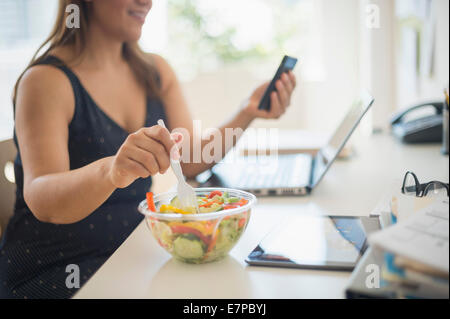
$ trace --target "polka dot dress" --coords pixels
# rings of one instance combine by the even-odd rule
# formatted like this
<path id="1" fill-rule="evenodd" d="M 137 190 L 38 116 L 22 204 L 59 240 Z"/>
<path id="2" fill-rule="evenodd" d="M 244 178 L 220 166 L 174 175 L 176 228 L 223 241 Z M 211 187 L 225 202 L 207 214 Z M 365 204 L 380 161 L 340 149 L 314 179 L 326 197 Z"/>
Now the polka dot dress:
<path id="1" fill-rule="evenodd" d="M 145 198 L 145 194 L 151 186 L 151 179 L 139 179 L 125 189 L 116 190 L 102 206 L 82 221 L 69 225 L 57 225 L 38 221 L 27 206 L 23 197 L 23 172 L 19 149 L 18 155 L 15 161 L 15 169 L 17 188 L 15 211 L 5 231 L 0 247 L 0 298 L 34 299 L 61 298 L 69 298 L 79 290 L 71 284 L 74 275 L 78 275 L 80 288 L 86 282 L 123 242 L 143 219 L 137 211 L 138 203 Z M 75 96 L 75 109 L 74 116 L 69 126 L 69 138 L 68 145 L 71 169 L 77 169 L 102 158 L 115 155 L 129 134 L 102 111 L 95 103 L 74 73 L 55 57 L 49 56 L 41 63 L 57 67 L 69 77 Z M 158 119 L 165 119 L 164 108 L 160 100 L 148 98 L 147 105 L 146 126 L 156 125 Z M 78 274 L 69 271 L 71 265 L 77 265 Z"/>

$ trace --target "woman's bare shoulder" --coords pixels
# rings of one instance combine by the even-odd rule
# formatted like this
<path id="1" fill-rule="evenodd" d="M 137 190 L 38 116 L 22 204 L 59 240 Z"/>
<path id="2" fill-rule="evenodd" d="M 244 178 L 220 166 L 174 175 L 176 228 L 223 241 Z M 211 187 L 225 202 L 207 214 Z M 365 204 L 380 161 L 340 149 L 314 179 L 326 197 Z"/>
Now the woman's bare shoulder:
<path id="1" fill-rule="evenodd" d="M 21 84 L 39 84 L 43 86 L 50 86 L 56 89 L 70 89 L 71 87 L 70 81 L 61 69 L 54 65 L 48 64 L 38 64 L 29 68 L 24 74 L 21 80 Z M 53 48 L 48 54 L 48 56 L 52 56 L 62 61 L 67 65 L 67 61 L 71 58 L 66 48 Z"/>
<path id="2" fill-rule="evenodd" d="M 161 78 L 162 86 L 162 91 L 164 92 L 170 87 L 173 82 L 177 80 L 176 77 L 175 73 L 173 69 L 167 61 L 167 60 L 160 55 L 152 53 L 147 53 L 147 55 L 151 63 L 156 67 L 159 74 Z"/>
<path id="3" fill-rule="evenodd" d="M 40 108 L 52 108 L 61 110 L 61 107 L 68 116 L 73 113 L 75 101 L 72 87 L 70 81 L 63 71 L 54 66 L 41 64 L 33 66 L 26 70 L 18 85 L 17 98 L 17 107 L 27 109 L 32 107 L 33 109 Z"/>
<path id="4" fill-rule="evenodd" d="M 21 77 L 20 85 L 34 84 L 39 86 L 40 85 L 48 85 L 65 86 L 64 84 L 71 84 L 64 72 L 53 65 L 39 64 L 31 67 L 25 71 L 22 78 Z"/>
<path id="5" fill-rule="evenodd" d="M 154 53 L 146 53 L 146 55 L 149 59 L 151 63 L 152 63 L 157 67 L 159 68 L 163 68 L 169 66 L 169 65 L 165 58 L 164 59 L 161 55 Z"/>

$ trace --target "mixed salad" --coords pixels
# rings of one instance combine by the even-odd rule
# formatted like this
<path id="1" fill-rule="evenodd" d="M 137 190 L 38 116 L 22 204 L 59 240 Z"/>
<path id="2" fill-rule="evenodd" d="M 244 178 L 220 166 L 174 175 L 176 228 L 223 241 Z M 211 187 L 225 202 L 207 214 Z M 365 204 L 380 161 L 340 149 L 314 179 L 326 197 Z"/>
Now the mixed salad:
<path id="1" fill-rule="evenodd" d="M 244 211 L 244 212 L 229 216 L 210 220 L 198 221 L 172 221 L 149 217 L 147 220 L 154 236 L 160 245 L 171 253 L 176 258 L 189 263 L 202 263 L 216 260 L 225 256 L 239 239 L 248 223 L 250 211 Z M 213 191 L 210 193 L 197 197 L 199 210 L 199 214 L 205 214 L 238 208 L 247 205 L 248 201 L 244 198 L 234 197 L 220 191 Z M 181 207 L 178 197 L 174 197 L 168 205 L 161 205 L 158 210 L 159 213 L 168 214 L 174 214 L 190 215 L 197 214 L 196 208 L 192 207 Z M 147 193 L 147 203 L 150 211 L 157 212 L 153 199 L 153 193 Z"/>

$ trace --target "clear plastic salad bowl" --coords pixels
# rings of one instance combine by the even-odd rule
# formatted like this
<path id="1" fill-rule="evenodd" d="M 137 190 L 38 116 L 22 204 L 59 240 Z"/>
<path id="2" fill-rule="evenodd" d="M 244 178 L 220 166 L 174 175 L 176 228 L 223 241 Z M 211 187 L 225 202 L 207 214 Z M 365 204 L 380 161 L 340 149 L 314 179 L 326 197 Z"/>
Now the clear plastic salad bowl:
<path id="1" fill-rule="evenodd" d="M 155 212 L 150 211 L 146 200 L 141 202 L 138 209 L 145 217 L 146 223 L 158 243 L 175 258 L 184 262 L 198 264 L 216 261 L 226 256 L 239 240 L 247 227 L 250 217 L 251 209 L 256 203 L 256 197 L 252 194 L 238 190 L 218 188 L 199 188 L 195 190 L 197 196 L 206 196 L 212 192 L 218 191 L 230 198 L 238 198 L 243 200 L 243 206 L 230 209 L 234 205 L 229 206 L 226 210 L 196 214 L 160 213 L 162 205 L 172 205 L 176 198 L 176 192 L 160 194 L 154 197 Z"/>

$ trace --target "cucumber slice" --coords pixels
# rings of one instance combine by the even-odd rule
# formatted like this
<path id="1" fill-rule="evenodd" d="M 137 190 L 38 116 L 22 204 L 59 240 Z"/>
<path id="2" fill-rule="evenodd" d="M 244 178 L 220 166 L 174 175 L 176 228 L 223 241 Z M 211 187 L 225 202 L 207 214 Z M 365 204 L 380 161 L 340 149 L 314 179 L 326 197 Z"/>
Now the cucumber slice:
<path id="1" fill-rule="evenodd" d="M 190 239 L 180 236 L 173 242 L 174 254 L 180 257 L 189 260 L 202 258 L 204 254 L 203 244 L 198 240 L 194 240 Z"/>

